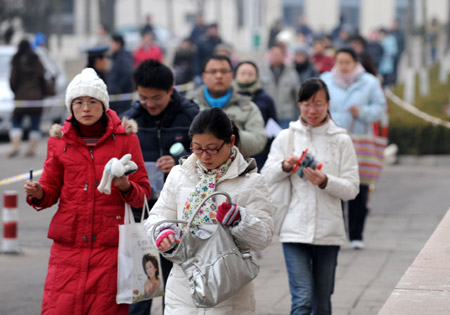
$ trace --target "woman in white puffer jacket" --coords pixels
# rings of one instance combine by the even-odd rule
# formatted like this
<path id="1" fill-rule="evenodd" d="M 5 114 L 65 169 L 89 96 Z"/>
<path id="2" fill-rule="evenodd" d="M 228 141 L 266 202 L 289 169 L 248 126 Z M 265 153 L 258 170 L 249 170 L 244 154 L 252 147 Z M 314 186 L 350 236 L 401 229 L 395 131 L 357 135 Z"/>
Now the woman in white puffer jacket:
<path id="1" fill-rule="evenodd" d="M 148 234 L 152 237 L 154 224 L 163 220 L 185 220 L 191 216 L 192 212 L 205 197 L 214 191 L 225 191 L 231 196 L 233 203 L 230 208 L 225 202 L 219 205 L 209 199 L 192 221 L 202 229 L 191 231 L 198 235 L 211 228 L 213 224 L 223 224 L 231 227 L 231 233 L 237 245 L 242 249 L 261 250 L 270 245 L 273 234 L 273 224 L 271 216 L 272 207 L 269 198 L 269 192 L 262 175 L 258 174 L 255 159 L 245 159 L 239 151 L 239 130 L 224 111 L 218 108 L 212 108 L 200 112 L 193 120 L 189 133 L 192 138 L 191 155 L 171 170 L 163 189 L 145 224 Z M 196 308 L 190 295 L 188 280 L 180 266 L 174 264 L 167 282 L 165 294 L 165 314 L 187 315 L 202 314 L 256 314 L 253 284 L 249 283 L 233 296 L 211 308 Z M 176 244 L 179 231 L 175 224 L 165 226 L 157 231 L 156 246 L 162 251 L 166 251 Z"/>
<path id="2" fill-rule="evenodd" d="M 353 199 L 357 195 L 359 188 L 359 180 L 357 159 L 351 139 L 344 129 L 338 127 L 329 117 L 329 95 L 325 83 L 319 79 L 313 78 L 304 82 L 299 92 L 299 105 L 301 113 L 299 120 L 290 123 L 290 127 L 279 134 L 272 144 L 268 159 L 261 172 L 269 185 L 277 185 L 284 179 L 289 177 L 291 185 L 291 198 L 287 209 L 277 209 L 277 211 L 287 211 L 281 225 L 280 240 L 283 244 L 283 248 L 289 279 L 292 301 L 291 314 L 331 314 L 331 297 L 334 287 L 335 272 L 340 245 L 345 244 L 346 239 L 341 200 Z M 322 166 L 321 170 L 308 167 L 302 169 L 303 179 L 296 172 L 296 162 L 306 149 Z M 291 146 L 293 152 L 288 152 Z"/>

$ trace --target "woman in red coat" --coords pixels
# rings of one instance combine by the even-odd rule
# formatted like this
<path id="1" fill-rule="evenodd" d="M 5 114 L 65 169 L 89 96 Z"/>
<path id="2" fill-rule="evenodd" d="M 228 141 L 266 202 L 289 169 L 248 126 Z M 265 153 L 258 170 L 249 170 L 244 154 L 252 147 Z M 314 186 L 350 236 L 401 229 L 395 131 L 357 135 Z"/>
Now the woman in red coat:
<path id="1" fill-rule="evenodd" d="M 118 225 L 123 223 L 125 202 L 135 207 L 142 207 L 146 196 L 150 196 L 150 187 L 138 139 L 136 135 L 137 126 L 133 121 L 121 122 L 115 112 L 109 109 L 109 99 L 106 86 L 91 68 L 86 68 L 71 81 L 66 92 L 66 105 L 71 113 L 63 127 L 56 125 L 51 128 L 47 156 L 44 165 L 44 170 L 39 182 L 27 181 L 25 185 L 28 203 L 38 210 L 50 207 L 59 201 L 58 209 L 49 226 L 48 237 L 53 240 L 43 298 L 42 314 L 128 314 L 128 304 L 116 304 L 117 276 Z M 105 164 L 113 157 L 119 158 L 128 153 L 132 154 L 132 160 L 139 166 L 135 173 L 114 178 L 110 195 L 101 193 L 96 189 L 102 177 Z"/>

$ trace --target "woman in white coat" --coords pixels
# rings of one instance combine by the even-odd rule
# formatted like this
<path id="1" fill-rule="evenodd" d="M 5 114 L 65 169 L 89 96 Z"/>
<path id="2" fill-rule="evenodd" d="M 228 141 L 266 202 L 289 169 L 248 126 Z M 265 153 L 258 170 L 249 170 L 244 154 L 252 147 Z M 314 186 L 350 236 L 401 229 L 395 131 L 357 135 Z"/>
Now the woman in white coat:
<path id="1" fill-rule="evenodd" d="M 212 108 L 200 112 L 192 122 L 189 133 L 192 138 L 191 150 L 193 154 L 172 169 L 168 177 L 158 200 L 145 223 L 149 235 L 151 235 L 154 224 L 162 220 L 187 219 L 192 215 L 192 211 L 206 196 L 215 191 L 224 191 L 230 195 L 234 203 L 230 205 L 225 202 L 220 205 L 209 199 L 194 218 L 193 222 L 202 229 L 191 231 L 199 234 L 216 224 L 231 225 L 231 232 L 237 245 L 242 249 L 261 250 L 267 247 L 271 242 L 273 234 L 273 224 L 271 216 L 271 207 L 268 190 L 262 175 L 258 174 L 254 159 L 246 159 L 239 151 L 239 130 L 224 111 L 218 108 Z M 232 297 L 211 308 L 205 309 L 196 308 L 191 297 L 187 278 L 180 266 L 175 263 L 167 281 L 165 303 L 165 314 L 256 314 L 253 284 L 248 284 Z M 158 235 L 156 245 L 161 251 L 167 251 L 178 243 L 180 232 L 176 225 L 163 225 L 162 229 L 155 231 Z"/>
<path id="2" fill-rule="evenodd" d="M 288 177 L 291 184 L 291 198 L 287 209 L 277 209 L 277 211 L 287 211 L 281 225 L 280 240 L 283 244 L 283 248 L 289 279 L 289 283 L 292 299 L 291 314 L 331 314 L 331 295 L 333 291 L 338 252 L 341 245 L 345 244 L 346 238 L 341 201 L 352 199 L 357 195 L 359 186 L 358 164 L 352 141 L 344 129 L 337 127 L 330 117 L 329 112 L 330 101 L 328 91 L 324 82 L 316 78 L 305 81 L 300 89 L 298 102 L 301 113 L 299 120 L 290 123 L 289 129 L 282 130 L 273 143 L 262 173 L 269 185 L 276 185 Z M 321 170 L 308 167 L 302 169 L 303 179 L 295 172 L 298 159 L 306 149 L 322 166 Z"/>

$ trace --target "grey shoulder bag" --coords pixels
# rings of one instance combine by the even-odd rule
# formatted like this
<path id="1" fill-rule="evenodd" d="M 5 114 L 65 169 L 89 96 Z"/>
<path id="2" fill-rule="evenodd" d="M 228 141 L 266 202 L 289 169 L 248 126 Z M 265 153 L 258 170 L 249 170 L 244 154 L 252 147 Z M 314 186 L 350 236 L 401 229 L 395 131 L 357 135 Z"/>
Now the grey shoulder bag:
<path id="1" fill-rule="evenodd" d="M 152 235 L 155 242 L 156 238 L 155 231 L 160 224 L 167 223 L 181 223 L 186 225 L 180 242 L 173 252 L 168 253 L 166 252 L 160 252 L 165 258 L 181 266 L 188 280 L 190 288 L 190 293 L 195 305 L 200 308 L 205 308 L 212 307 L 235 295 L 239 290 L 249 283 L 258 275 L 259 267 L 253 260 L 250 251 L 241 251 L 235 243 L 231 233 L 230 228 L 221 224 L 217 224 L 217 228 L 208 238 L 204 239 L 198 237 L 189 231 L 194 217 L 206 200 L 216 195 L 222 194 L 227 198 L 229 203 L 231 203 L 231 198 L 226 192 L 214 192 L 205 198 L 201 204 L 197 207 L 188 221 L 176 220 L 165 220 L 158 223 L 154 226 Z"/>

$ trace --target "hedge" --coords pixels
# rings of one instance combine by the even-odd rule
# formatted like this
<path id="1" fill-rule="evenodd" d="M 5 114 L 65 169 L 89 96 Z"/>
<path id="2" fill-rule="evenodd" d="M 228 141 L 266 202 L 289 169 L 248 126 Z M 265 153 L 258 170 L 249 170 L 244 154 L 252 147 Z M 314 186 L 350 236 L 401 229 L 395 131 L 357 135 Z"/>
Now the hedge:
<path id="1" fill-rule="evenodd" d="M 450 154 L 450 129 L 439 125 L 434 125 L 423 120 L 413 115 L 401 108 L 390 100 L 390 109 L 389 143 L 394 143 L 398 145 L 399 149 L 399 154 L 411 154 L 415 155 L 436 154 Z M 416 87 L 415 106 L 421 110 L 433 116 L 446 120 L 450 120 L 443 112 L 443 106 L 449 104 L 450 78 L 447 84 L 441 84 L 438 80 L 438 64 L 430 69 L 430 95 L 426 97 L 419 96 L 418 85 L 418 77 L 416 77 Z M 393 93 L 402 98 L 404 85 L 398 85 L 393 88 Z"/>

